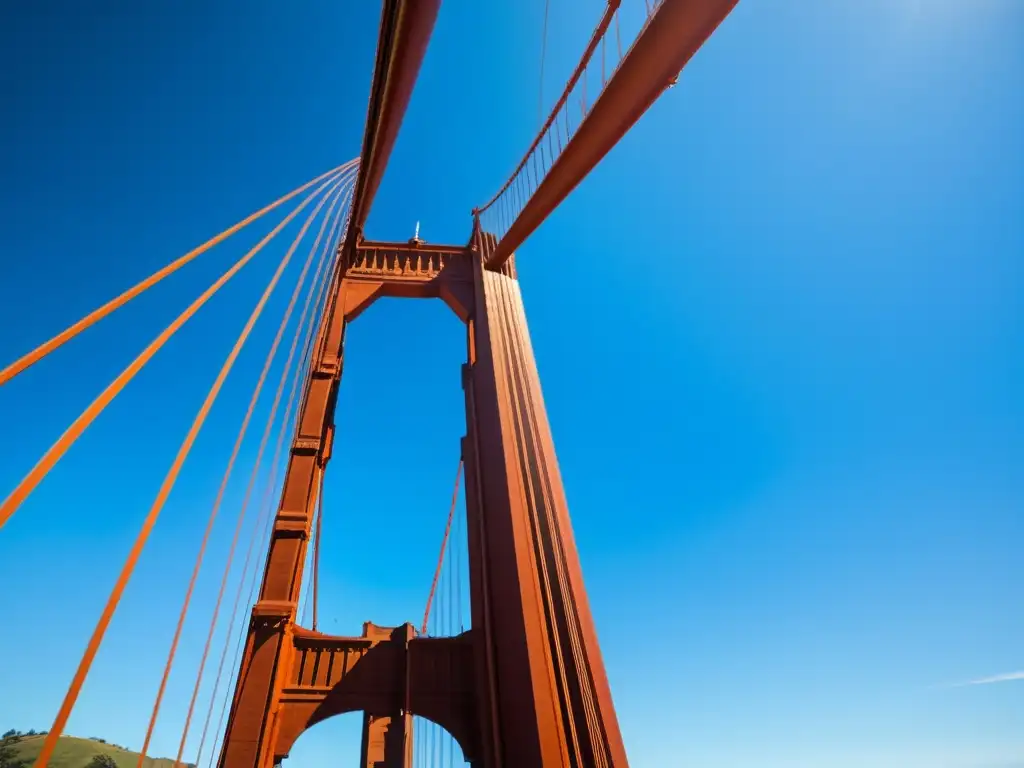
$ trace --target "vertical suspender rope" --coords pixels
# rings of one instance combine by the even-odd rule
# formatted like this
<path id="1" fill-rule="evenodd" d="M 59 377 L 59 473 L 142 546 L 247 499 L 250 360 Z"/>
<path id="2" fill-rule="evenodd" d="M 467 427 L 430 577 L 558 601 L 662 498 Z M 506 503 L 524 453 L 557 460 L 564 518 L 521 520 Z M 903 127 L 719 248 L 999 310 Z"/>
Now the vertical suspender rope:
<path id="1" fill-rule="evenodd" d="M 439 558 L 428 597 L 421 631 L 423 635 L 427 634 L 432 604 L 442 572 L 445 554 L 458 496 L 459 483 L 463 466 L 461 457 L 458 466 L 452 500 L 443 538 Z"/>
<path id="2" fill-rule="evenodd" d="M 544 73 L 546 53 L 546 46 L 548 34 L 548 20 L 549 16 L 550 0 L 545 0 L 541 53 L 540 60 L 539 85 L 538 92 L 538 103 L 539 123 L 543 126 L 544 119 L 543 108 L 543 91 Z"/>
<path id="3" fill-rule="evenodd" d="M 312 630 L 317 632 L 318 624 L 319 578 L 319 569 L 322 533 L 323 499 L 325 467 L 320 465 L 319 472 L 319 480 L 317 493 L 315 534 L 313 556 L 312 581 Z"/>

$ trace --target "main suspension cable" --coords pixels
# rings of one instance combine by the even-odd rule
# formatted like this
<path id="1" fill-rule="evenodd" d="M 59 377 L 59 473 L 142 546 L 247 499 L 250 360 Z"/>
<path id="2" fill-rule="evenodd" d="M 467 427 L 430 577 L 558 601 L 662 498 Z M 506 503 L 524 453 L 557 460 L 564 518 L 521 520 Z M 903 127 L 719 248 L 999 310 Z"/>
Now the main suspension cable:
<path id="1" fill-rule="evenodd" d="M 181 763 L 198 695 L 201 685 L 219 614 L 247 510 L 248 492 L 240 508 L 201 658 L 183 729 L 175 764 Z M 331 250 L 342 210 L 334 211 L 335 207 L 346 191 L 343 186 L 332 201 L 323 222 L 332 221 L 330 233 L 322 249 L 300 313 L 292 346 L 292 351 L 302 334 L 309 306 L 319 280 L 327 253 Z M 252 414 L 264 380 L 268 372 L 288 318 L 309 264 L 308 260 L 298 282 L 280 331 L 267 358 L 259 383 L 250 403 L 247 418 Z M 287 380 L 288 367 L 293 356 L 293 351 L 281 373 L 281 382 L 265 426 L 254 468 L 257 473 L 264 448 L 275 418 L 283 382 Z M 233 463 L 238 454 L 247 425 L 247 419 L 243 424 L 221 486 L 215 505 L 219 505 L 226 487 Z M 349 185 L 346 193 L 350 194 L 355 172 L 355 168 L 344 180 L 342 185 Z M 317 250 L 324 230 L 322 225 L 310 255 Z M 242 578 L 249 567 L 247 558 Z M 233 613 L 229 627 L 235 621 Z"/>
<path id="2" fill-rule="evenodd" d="M 182 466 L 225 380 L 282 273 L 298 241 L 304 235 L 317 211 L 314 211 L 304 224 L 297 238 L 281 263 L 250 316 L 206 397 L 162 484 L 157 496 L 136 538 L 83 655 L 77 670 L 35 764 L 36 768 L 46 768 L 56 743 L 62 732 L 118 604 L 162 508 L 176 480 Z M 310 198 L 295 210 L 300 211 Z M 316 210 L 324 204 L 322 199 Z M 202 304 L 192 304 L 197 308 Z"/>
<path id="3" fill-rule="evenodd" d="M 139 295 L 227 238 L 317 183 L 332 176 L 351 165 L 351 161 L 327 172 L 299 187 L 235 224 L 156 272 L 126 291 L 90 313 L 55 336 L 24 355 L 0 371 L 0 387 L 71 339 L 97 322 L 115 311 L 133 298 Z"/>
<path id="4" fill-rule="evenodd" d="M 114 398 L 183 325 L 221 288 L 239 271 L 330 183 L 329 179 L 306 198 L 268 234 L 209 287 L 152 342 L 135 359 L 75 420 L 71 425 L 49 449 L 5 500 L 0 505 L 0 529 L 8 521 L 22 503 L 69 448 Z"/>
<path id="5" fill-rule="evenodd" d="M 300 293 L 309 269 L 317 252 L 328 222 L 329 212 L 322 220 L 319 232 L 303 266 L 262 369 L 241 426 L 206 526 L 183 603 L 152 712 L 147 732 L 137 763 L 137 768 L 142 768 L 153 732 L 184 624 L 190 607 L 192 594 L 202 565 L 210 536 L 219 512 L 221 502 L 235 462 L 261 391 Z M 343 179 L 338 179 L 310 215 L 307 223 L 296 237 L 282 261 L 272 283 L 276 283 L 310 225 L 329 198 L 332 210 L 340 195 Z"/>

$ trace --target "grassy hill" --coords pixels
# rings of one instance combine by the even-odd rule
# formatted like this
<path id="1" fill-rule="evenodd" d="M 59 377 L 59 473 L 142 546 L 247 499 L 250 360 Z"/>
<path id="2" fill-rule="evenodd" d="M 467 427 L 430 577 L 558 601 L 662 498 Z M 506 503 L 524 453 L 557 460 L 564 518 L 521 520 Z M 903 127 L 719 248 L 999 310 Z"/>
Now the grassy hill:
<path id="1" fill-rule="evenodd" d="M 119 768 L 137 768 L 139 754 L 98 740 L 65 736 L 61 736 L 49 763 L 49 768 L 85 768 L 96 755 L 105 754 L 113 758 Z M 23 736 L 13 747 L 15 759 L 28 760 L 30 767 L 41 751 L 44 736 L 36 736 Z M 147 757 L 143 764 L 144 768 L 174 768 L 173 759 Z"/>

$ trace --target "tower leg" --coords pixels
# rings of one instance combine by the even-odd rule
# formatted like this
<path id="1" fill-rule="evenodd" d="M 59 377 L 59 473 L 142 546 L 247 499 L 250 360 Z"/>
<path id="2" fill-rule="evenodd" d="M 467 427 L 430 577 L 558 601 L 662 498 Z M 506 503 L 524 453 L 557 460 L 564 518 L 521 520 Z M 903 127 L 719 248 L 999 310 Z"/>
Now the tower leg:
<path id="1" fill-rule="evenodd" d="M 468 429 L 465 444 L 474 631 L 479 631 L 477 670 L 487 766 L 542 766 L 546 768 L 585 766 L 625 768 L 627 761 L 587 600 L 518 284 L 510 267 L 495 273 L 476 263 L 474 307 L 469 330 L 470 359 L 465 378 Z"/>
<path id="2" fill-rule="evenodd" d="M 219 763 L 220 768 L 271 768 L 282 756 L 273 754 L 277 728 L 277 704 L 281 691 L 280 671 L 289 667 L 292 644 L 286 641 L 294 623 L 318 486 L 318 476 L 329 458 L 333 433 L 333 416 L 341 374 L 345 320 L 340 308 L 344 306 L 345 280 L 340 282 L 321 327 L 321 335 L 312 354 L 309 377 L 292 446 L 280 504 L 274 522 L 260 595 L 254 608 Z"/>
<path id="3" fill-rule="evenodd" d="M 412 755 L 412 718 L 409 714 L 390 717 L 375 717 L 364 712 L 360 768 L 413 768 Z"/>

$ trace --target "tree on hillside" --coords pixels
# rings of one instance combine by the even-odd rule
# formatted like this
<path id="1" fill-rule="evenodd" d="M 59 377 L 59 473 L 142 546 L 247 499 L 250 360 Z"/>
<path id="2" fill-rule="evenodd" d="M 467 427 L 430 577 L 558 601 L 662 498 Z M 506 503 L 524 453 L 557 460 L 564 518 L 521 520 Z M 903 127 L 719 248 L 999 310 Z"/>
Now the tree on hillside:
<path id="1" fill-rule="evenodd" d="M 17 732 L 9 732 L 0 738 L 0 768 L 27 768 L 30 761 L 26 759 L 18 759 L 13 746 L 20 740 L 20 735 L 10 735 Z"/>
<path id="2" fill-rule="evenodd" d="M 109 754 L 99 754 L 94 756 L 86 768 L 118 768 L 116 761 Z"/>

